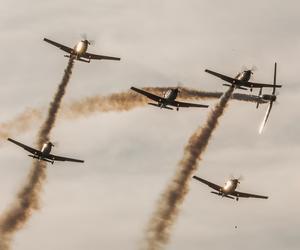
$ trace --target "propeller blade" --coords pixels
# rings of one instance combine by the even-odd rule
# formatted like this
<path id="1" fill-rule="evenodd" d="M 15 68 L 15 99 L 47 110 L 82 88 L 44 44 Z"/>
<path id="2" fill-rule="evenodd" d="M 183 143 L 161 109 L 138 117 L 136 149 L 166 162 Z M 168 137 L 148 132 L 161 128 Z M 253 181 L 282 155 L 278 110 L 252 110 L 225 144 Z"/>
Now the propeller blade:
<path id="1" fill-rule="evenodd" d="M 85 33 L 81 33 L 80 35 L 83 40 L 87 40 L 87 34 Z"/>
<path id="2" fill-rule="evenodd" d="M 253 72 L 253 71 L 257 71 L 257 67 L 254 65 L 253 64 L 250 70 Z"/>
<path id="3" fill-rule="evenodd" d="M 268 108 L 264 118 L 260 126 L 259 130 L 259 134 L 260 134 L 262 133 L 266 123 L 269 117 L 273 104 L 273 102 L 270 102 L 270 104 Z"/>
<path id="4" fill-rule="evenodd" d="M 92 46 L 95 45 L 95 40 L 88 40 L 90 46 L 91 44 Z"/>

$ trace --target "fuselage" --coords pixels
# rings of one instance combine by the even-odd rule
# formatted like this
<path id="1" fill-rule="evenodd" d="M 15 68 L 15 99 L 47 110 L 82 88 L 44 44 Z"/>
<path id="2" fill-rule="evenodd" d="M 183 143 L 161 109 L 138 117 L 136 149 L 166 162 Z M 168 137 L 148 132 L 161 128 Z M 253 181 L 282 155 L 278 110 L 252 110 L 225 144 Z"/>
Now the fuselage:
<path id="1" fill-rule="evenodd" d="M 237 179 L 231 179 L 230 181 L 229 179 L 221 189 L 220 192 L 226 195 L 229 195 L 235 191 L 239 183 L 239 180 Z"/>
<path id="2" fill-rule="evenodd" d="M 87 49 L 88 49 L 89 41 L 87 40 L 83 40 L 81 41 L 75 45 L 74 50 L 73 48 L 73 53 L 78 57 L 79 57 L 85 53 L 86 53 Z"/>
<path id="3" fill-rule="evenodd" d="M 169 104 L 171 103 L 169 102 L 175 101 L 175 100 L 177 97 L 179 91 L 177 87 L 176 89 L 169 89 L 165 92 L 163 96 L 166 99 L 164 100 L 160 100 L 158 103 L 158 104 L 161 108 L 165 107 Z"/>
<path id="4" fill-rule="evenodd" d="M 250 80 L 251 76 L 253 73 L 251 70 L 245 70 L 245 71 L 238 73 L 236 77 L 234 78 L 242 82 L 248 82 Z"/>
<path id="5" fill-rule="evenodd" d="M 48 143 L 44 143 L 42 149 L 41 148 L 42 156 L 46 156 L 49 155 L 52 149 L 53 145 L 51 142 L 46 142 Z"/>
<path id="6" fill-rule="evenodd" d="M 179 90 L 178 92 L 178 89 L 171 89 L 167 90 L 164 94 L 164 98 L 168 101 L 167 102 L 173 101 L 177 98 Z"/>

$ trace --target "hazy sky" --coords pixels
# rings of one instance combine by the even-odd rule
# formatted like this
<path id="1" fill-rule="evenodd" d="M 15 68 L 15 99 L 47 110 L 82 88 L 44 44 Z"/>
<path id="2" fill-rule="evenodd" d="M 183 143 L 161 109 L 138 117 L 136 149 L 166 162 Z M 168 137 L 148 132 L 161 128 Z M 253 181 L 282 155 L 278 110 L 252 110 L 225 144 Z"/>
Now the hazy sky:
<path id="1" fill-rule="evenodd" d="M 160 0 L 142 1 L 100 0 L 2 1 L 0 13 L 1 49 L 1 121 L 5 121 L 29 107 L 47 106 L 59 83 L 67 62 L 63 52 L 41 41 L 45 37 L 73 46 L 84 32 L 97 43 L 89 51 L 123 58 L 121 62 L 95 61 L 89 64 L 76 62 L 74 70 L 64 102 L 97 94 L 106 94 L 126 90 L 133 86 L 175 86 L 179 83 L 186 87 L 223 91 L 220 80 L 203 72 L 207 68 L 234 76 L 244 66 L 258 68 L 253 79 L 259 82 L 272 83 L 274 62 L 278 61 L 278 81 L 284 85 L 272 112 L 264 134 L 258 136 L 258 128 L 267 107 L 262 105 L 257 111 L 254 104 L 233 101 L 225 113 L 217 130 L 199 167 L 198 175 L 222 185 L 231 175 L 244 177 L 239 190 L 271 196 L 269 200 L 243 200 L 236 202 L 211 195 L 208 187 L 193 181 L 168 249 L 176 250 L 259 249 L 300 249 L 299 230 L 300 224 L 299 214 L 300 170 L 298 166 L 300 133 L 299 128 L 299 68 L 300 62 L 299 1 L 260 0 L 248 1 Z M 188 109 L 177 112 L 156 109 L 150 106 L 136 109 L 127 113 L 97 113 L 92 116 L 71 121 L 60 118 L 52 134 L 52 140 L 57 143 L 54 152 L 85 159 L 87 164 L 58 163 L 48 168 L 48 178 L 42 197 L 42 208 L 16 236 L 12 249 L 51 250 L 138 249 L 146 224 L 160 194 L 173 174 L 182 155 L 184 146 L 192 132 L 205 121 L 207 110 Z M 22 150 L 2 140 L 0 155 L 1 162 L 0 212 L 6 208 L 25 179 L 32 162 Z M 34 129 L 15 138 L 33 146 L 39 123 Z"/>

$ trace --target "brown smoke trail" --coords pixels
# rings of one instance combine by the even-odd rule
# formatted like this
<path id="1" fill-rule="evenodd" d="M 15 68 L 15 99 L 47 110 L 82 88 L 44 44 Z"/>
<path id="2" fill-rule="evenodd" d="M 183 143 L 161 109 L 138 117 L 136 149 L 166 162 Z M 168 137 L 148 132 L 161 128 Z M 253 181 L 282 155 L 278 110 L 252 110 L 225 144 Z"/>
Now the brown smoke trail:
<path id="1" fill-rule="evenodd" d="M 168 185 L 166 189 L 162 194 L 157 204 L 157 207 L 150 220 L 147 228 L 144 249 L 149 250 L 159 250 L 164 249 L 165 245 L 169 242 L 170 236 L 170 231 L 174 224 L 179 214 L 181 205 L 189 190 L 189 183 L 192 176 L 196 170 L 211 137 L 213 132 L 217 126 L 219 118 L 221 117 L 233 92 L 233 88 L 230 88 L 222 97 L 209 114 L 206 122 L 203 126 L 198 128 L 190 138 L 184 150 L 184 154 L 182 159 L 179 163 L 178 168 L 174 177 Z"/>
<path id="2" fill-rule="evenodd" d="M 8 122 L 0 123 L 0 139 L 6 139 L 12 135 L 21 134 L 19 133 L 27 131 L 32 128 L 32 125 L 38 122 L 42 119 L 42 111 L 37 109 L 27 108 L 27 109 L 9 121 Z"/>
<path id="3" fill-rule="evenodd" d="M 143 96 L 132 91 L 127 91 L 125 92 L 117 93 L 106 96 L 99 96 L 88 97 L 84 99 L 77 101 L 68 104 L 62 108 L 62 112 L 65 118 L 73 118 L 90 115 L 96 112 L 110 112 L 112 111 L 117 112 L 128 111 L 134 108 L 146 105 L 150 100 Z M 212 99 L 216 99 L 220 98 L 224 94 L 221 92 L 208 92 L 204 91 L 185 88 L 181 88 L 179 96 L 180 100 L 191 100 Z M 261 99 L 256 96 L 236 93 L 232 95 L 231 99 L 242 101 L 250 102 L 254 102 L 265 103 Z M 166 91 L 172 87 L 166 87 L 164 88 L 144 88 L 144 90 L 148 91 L 157 95 L 162 95 L 162 93 Z"/>
<path id="4" fill-rule="evenodd" d="M 112 95 L 102 96 L 98 95 L 86 98 L 66 104 L 62 108 L 63 119 L 69 119 L 78 118 L 82 116 L 87 116 L 97 112 L 119 112 L 128 111 L 135 108 L 147 105 L 149 101 L 147 98 L 132 91 L 123 91 L 125 92 L 110 94 Z M 13 135 L 17 135 L 28 130 L 37 122 L 43 118 L 43 113 L 42 109 L 29 109 L 7 122 L 0 124 L 0 139 L 5 139 Z M 203 99 L 217 99 L 221 97 L 223 93 L 221 92 L 209 92 L 185 88 L 180 88 L 181 90 L 179 97 L 183 100 L 192 100 L 197 101 Z M 256 96 L 238 93 L 234 93 L 230 99 L 241 101 L 251 102 L 255 103 L 259 102 L 261 104 L 265 102 Z M 145 90 L 158 95 L 162 95 L 162 93 L 169 89 L 168 87 L 162 88 L 156 87 L 158 88 L 143 88 Z"/>
<path id="5" fill-rule="evenodd" d="M 43 184 L 46 178 L 46 163 L 42 161 L 38 161 L 34 160 L 28 178 L 25 184 L 17 195 L 15 202 L 3 214 L 0 219 L 0 250 L 9 250 L 11 242 L 14 233 L 23 227 L 35 210 L 39 209 L 39 198 Z M 70 58 L 62 80 L 55 95 L 53 100 L 50 104 L 47 117 L 40 129 L 37 140 L 37 147 L 41 148 L 45 142 L 49 141 L 51 131 L 54 126 L 61 102 L 62 98 L 65 93 L 65 89 L 69 81 L 74 63 L 74 59 Z"/>

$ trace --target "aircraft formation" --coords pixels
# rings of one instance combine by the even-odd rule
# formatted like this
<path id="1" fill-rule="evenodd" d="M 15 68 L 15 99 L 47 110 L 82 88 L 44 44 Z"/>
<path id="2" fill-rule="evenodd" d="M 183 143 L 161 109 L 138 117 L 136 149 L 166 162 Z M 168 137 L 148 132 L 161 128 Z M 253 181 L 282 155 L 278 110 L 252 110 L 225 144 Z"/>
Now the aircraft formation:
<path id="1" fill-rule="evenodd" d="M 277 85 L 276 81 L 277 75 L 277 63 L 275 63 L 274 70 L 274 79 L 273 84 L 268 84 L 252 82 L 250 80 L 253 73 L 253 69 L 247 69 L 240 72 L 234 77 L 229 76 L 215 72 L 205 68 L 205 72 L 217 77 L 228 83 L 223 84 L 223 86 L 232 87 L 235 89 L 248 90 L 252 92 L 255 87 L 259 89 L 258 99 L 263 101 L 269 103 L 268 109 L 259 130 L 260 134 L 261 133 L 269 117 L 273 104 L 277 98 L 275 94 L 277 88 L 281 88 L 283 85 Z M 178 112 L 180 108 L 196 107 L 199 108 L 208 108 L 210 105 L 203 104 L 191 103 L 178 101 L 176 100 L 180 91 L 179 87 L 167 90 L 162 96 L 157 95 L 135 87 L 131 87 L 131 90 L 146 97 L 156 103 L 150 102 L 147 104 L 163 109 L 173 110 L 174 106 Z M 87 63 L 89 63 L 93 60 L 113 60 L 118 61 L 122 59 L 118 57 L 94 54 L 87 52 L 89 46 L 92 42 L 85 38 L 77 43 L 73 48 L 54 41 L 44 37 L 44 41 L 62 50 L 67 53 L 65 57 L 71 58 L 72 57 L 76 60 Z M 84 163 L 84 160 L 82 160 L 55 155 L 50 153 L 55 144 L 48 142 L 44 143 L 41 149 L 36 149 L 11 138 L 8 138 L 9 141 L 24 149 L 30 153 L 29 157 L 41 161 L 45 161 L 52 164 L 56 161 L 67 161 L 71 162 Z M 219 195 L 219 196 L 233 199 L 233 195 L 238 202 L 240 197 L 245 198 L 260 198 L 267 199 L 267 196 L 255 195 L 236 191 L 237 187 L 240 183 L 239 179 L 233 178 L 227 181 L 224 187 L 218 185 L 193 175 L 193 178 L 205 184 L 214 189 L 211 193 Z M 263 88 L 272 88 L 272 94 L 262 94 Z M 258 101 L 256 108 L 258 108 L 260 103 Z"/>
<path id="2" fill-rule="evenodd" d="M 250 81 L 253 74 L 253 69 L 247 69 L 232 77 L 218 73 L 214 71 L 206 69 L 205 72 L 217 77 L 226 82 L 223 85 L 230 88 L 220 97 L 220 102 L 223 100 L 225 107 L 228 100 L 236 89 L 253 92 L 253 89 L 259 89 L 258 96 L 255 96 L 257 101 L 256 108 L 263 103 L 268 103 L 267 111 L 258 132 L 261 133 L 270 115 L 274 103 L 277 99 L 276 90 L 283 86 L 277 84 L 277 63 L 275 63 L 274 70 L 274 78 L 272 84 L 259 83 Z M 209 105 L 198 103 L 183 102 L 176 99 L 180 96 L 180 87 L 171 88 L 165 91 L 162 95 L 134 87 L 130 87 L 131 91 L 150 99 L 148 104 L 157 108 L 171 110 L 176 109 L 178 112 L 180 108 L 196 108 L 207 109 Z M 56 161 L 66 161 L 80 163 L 84 163 L 84 160 L 52 154 L 52 149 L 55 145 L 48 139 L 51 128 L 40 142 L 38 147 L 32 147 L 11 138 L 7 138 L 8 141 L 22 148 L 31 154 L 27 155 L 32 158 L 36 162 L 51 163 L 52 165 Z M 118 61 L 122 59 L 118 57 L 88 53 L 88 49 L 92 42 L 85 38 L 78 42 L 73 48 L 44 37 L 44 41 L 66 52 L 64 56 L 69 58 L 68 68 L 72 66 L 73 60 L 89 63 L 93 60 L 111 60 Z M 190 176 L 190 178 L 196 180 L 204 184 L 213 189 L 212 194 L 238 201 L 241 198 L 249 198 L 268 199 L 268 196 L 237 191 L 237 188 L 240 183 L 241 178 L 231 178 L 226 182 L 224 186 L 219 185 L 204 179 L 198 176 Z M 263 88 L 273 89 L 270 94 L 263 94 Z M 215 127 L 210 130 L 210 134 L 206 137 L 209 138 Z M 217 125 L 218 115 L 215 119 Z M 27 211 L 23 214 L 30 214 Z M 10 213 L 14 215 L 19 213 Z M 222 113 L 224 109 L 219 112 Z M 228 97 L 227 101 L 224 101 Z"/>

